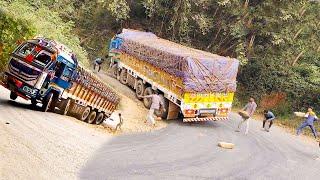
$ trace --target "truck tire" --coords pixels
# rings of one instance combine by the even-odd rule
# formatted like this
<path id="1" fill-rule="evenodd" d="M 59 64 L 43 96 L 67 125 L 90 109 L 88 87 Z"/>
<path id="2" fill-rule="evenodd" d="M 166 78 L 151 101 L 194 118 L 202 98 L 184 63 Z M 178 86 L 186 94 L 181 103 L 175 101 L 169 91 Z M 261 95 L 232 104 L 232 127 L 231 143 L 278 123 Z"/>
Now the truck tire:
<path id="1" fill-rule="evenodd" d="M 34 108 L 37 104 L 37 100 L 34 98 L 32 98 L 31 100 L 31 104 Z"/>
<path id="2" fill-rule="evenodd" d="M 78 119 L 82 121 L 85 121 L 89 115 L 91 110 L 90 109 L 89 107 L 86 107 L 81 111 L 80 112 L 78 115 Z"/>
<path id="3" fill-rule="evenodd" d="M 150 109 L 152 103 L 152 99 L 150 98 L 144 98 L 143 100 L 144 106 L 148 109 Z M 147 87 L 144 91 L 144 96 L 145 96 L 153 94 L 153 91 L 151 87 Z"/>
<path id="4" fill-rule="evenodd" d="M 46 112 L 51 109 L 51 105 L 53 100 L 53 96 L 54 96 L 52 92 L 49 92 L 44 98 L 42 102 L 42 111 L 45 112 Z"/>
<path id="5" fill-rule="evenodd" d="M 59 113 L 62 115 L 67 115 L 68 112 L 70 107 L 71 101 L 70 99 L 65 99 L 67 100 L 62 100 Z"/>
<path id="6" fill-rule="evenodd" d="M 70 100 L 70 104 L 69 109 L 67 113 L 67 115 L 71 116 L 76 113 L 74 111 L 74 110 L 77 105 L 76 104 L 75 100 L 71 99 Z"/>
<path id="7" fill-rule="evenodd" d="M 144 98 L 140 97 L 144 95 L 145 86 L 142 80 L 138 80 L 137 82 L 136 89 L 136 95 L 137 99 L 141 100 Z"/>
<path id="8" fill-rule="evenodd" d="M 35 110 L 37 106 L 36 107 L 37 103 L 37 100 L 34 98 L 32 98 L 31 101 L 31 109 Z"/>
<path id="9" fill-rule="evenodd" d="M 113 65 L 112 65 L 111 69 L 111 73 L 112 77 L 117 78 L 118 74 L 119 74 L 118 71 L 118 66 L 119 65 L 115 64 Z"/>
<path id="10" fill-rule="evenodd" d="M 97 114 L 96 118 L 95 123 L 98 125 L 102 123 L 104 119 L 104 113 L 101 113 L 101 112 Z"/>
<path id="11" fill-rule="evenodd" d="M 90 116 L 88 116 L 86 121 L 90 124 L 93 124 L 95 121 L 97 115 L 96 111 L 91 111 L 89 115 Z"/>
<path id="12" fill-rule="evenodd" d="M 155 114 L 157 117 L 161 117 L 163 119 L 167 119 L 168 111 L 169 104 L 169 100 L 164 97 L 164 95 L 160 94 L 162 95 L 159 95 L 161 98 L 162 103 L 163 101 L 164 107 L 161 107 L 161 109 L 159 110 L 155 110 Z M 164 110 L 162 108 L 165 108 L 166 111 L 162 111 Z"/>
<path id="13" fill-rule="evenodd" d="M 18 96 L 17 95 L 17 94 L 11 91 L 10 94 L 10 99 L 12 100 L 16 100 Z"/>
<path id="14" fill-rule="evenodd" d="M 120 75 L 120 82 L 125 85 L 127 84 L 127 70 L 126 69 L 122 69 Z"/>

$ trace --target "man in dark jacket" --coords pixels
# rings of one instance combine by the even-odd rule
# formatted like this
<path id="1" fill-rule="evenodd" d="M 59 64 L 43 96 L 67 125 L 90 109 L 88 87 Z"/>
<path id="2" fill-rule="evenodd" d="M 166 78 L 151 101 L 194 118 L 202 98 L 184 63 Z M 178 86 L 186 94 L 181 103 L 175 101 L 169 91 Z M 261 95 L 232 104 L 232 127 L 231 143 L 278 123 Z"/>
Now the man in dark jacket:
<path id="1" fill-rule="evenodd" d="M 269 131 L 269 130 L 271 127 L 273 123 L 273 121 L 275 118 L 275 116 L 272 111 L 268 110 L 264 110 L 264 114 L 265 118 L 263 121 L 263 127 L 261 128 L 265 129 L 268 133 Z M 265 128 L 265 124 L 268 120 L 269 124 L 269 128 Z"/>
<path id="2" fill-rule="evenodd" d="M 96 66 L 98 66 L 98 73 L 101 69 L 101 64 L 103 63 L 103 59 L 101 58 L 96 58 L 94 61 L 94 68 L 92 69 L 96 70 Z"/>

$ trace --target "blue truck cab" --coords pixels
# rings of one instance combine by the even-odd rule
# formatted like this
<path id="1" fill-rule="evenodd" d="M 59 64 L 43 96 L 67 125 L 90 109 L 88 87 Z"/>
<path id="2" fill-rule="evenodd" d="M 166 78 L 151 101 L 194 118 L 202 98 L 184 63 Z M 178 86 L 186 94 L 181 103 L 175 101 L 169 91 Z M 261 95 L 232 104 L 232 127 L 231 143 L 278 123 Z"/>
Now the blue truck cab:
<path id="1" fill-rule="evenodd" d="M 72 85 L 72 79 L 77 73 L 78 62 L 74 54 L 65 46 L 53 40 L 42 38 L 36 38 L 22 43 L 13 51 L 8 64 L 8 70 L 3 74 L 1 84 L 2 85 L 11 91 L 10 98 L 14 101 L 18 96 L 31 101 L 34 106 L 39 102 L 41 102 L 43 111 L 53 110 L 56 104 L 60 102 L 61 96 L 64 90 L 70 88 Z"/>

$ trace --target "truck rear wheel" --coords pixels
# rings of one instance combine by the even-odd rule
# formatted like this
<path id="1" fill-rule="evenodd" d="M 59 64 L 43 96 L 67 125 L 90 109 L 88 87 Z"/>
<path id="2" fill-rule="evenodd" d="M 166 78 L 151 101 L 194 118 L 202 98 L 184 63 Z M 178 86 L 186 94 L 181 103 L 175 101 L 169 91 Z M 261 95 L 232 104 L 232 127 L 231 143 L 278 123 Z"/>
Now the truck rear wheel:
<path id="1" fill-rule="evenodd" d="M 46 112 L 50 109 L 52 108 L 50 107 L 52 103 L 53 97 L 53 93 L 51 92 L 49 92 L 45 97 L 42 102 L 43 106 L 42 104 L 42 111 L 45 112 Z"/>
<path id="2" fill-rule="evenodd" d="M 148 109 L 150 109 L 152 103 L 152 99 L 150 98 L 144 98 L 143 100 L 144 106 Z M 153 91 L 151 87 L 147 87 L 144 92 L 144 96 L 150 95 L 153 94 Z"/>
<path id="3" fill-rule="evenodd" d="M 82 121 L 85 121 L 89 115 L 90 113 L 90 108 L 89 107 L 85 107 L 78 115 L 78 119 Z"/>
<path id="4" fill-rule="evenodd" d="M 87 116 L 87 121 L 89 124 L 93 124 L 95 121 L 97 114 L 95 111 L 91 111 L 88 117 Z"/>
<path id="5" fill-rule="evenodd" d="M 141 100 L 144 99 L 140 96 L 143 96 L 145 88 L 145 85 L 144 85 L 142 80 L 138 80 L 137 82 L 136 89 L 136 95 L 137 99 Z"/>
<path id="6" fill-rule="evenodd" d="M 104 118 L 104 113 L 100 113 L 102 112 L 98 113 L 95 121 L 97 125 L 101 124 L 103 122 Z"/>
<path id="7" fill-rule="evenodd" d="M 169 100 L 164 97 L 164 95 L 160 94 L 162 95 L 159 95 L 161 98 L 162 103 L 163 101 L 164 107 L 161 107 L 161 109 L 157 110 L 155 110 L 155 114 L 157 117 L 161 117 L 163 119 L 167 119 L 168 111 L 169 104 Z M 164 110 L 162 108 L 163 108 L 167 111 L 162 111 Z"/>
<path id="8" fill-rule="evenodd" d="M 68 113 L 71 102 L 71 100 L 69 99 L 65 99 L 67 100 L 62 100 L 60 108 L 60 114 L 65 115 Z"/>
<path id="9" fill-rule="evenodd" d="M 120 75 L 120 81 L 121 83 L 126 85 L 127 83 L 127 70 L 126 69 L 122 69 Z"/>
<path id="10" fill-rule="evenodd" d="M 11 91 L 10 94 L 10 99 L 12 100 L 16 100 L 18 96 L 17 95 L 17 94 Z"/>

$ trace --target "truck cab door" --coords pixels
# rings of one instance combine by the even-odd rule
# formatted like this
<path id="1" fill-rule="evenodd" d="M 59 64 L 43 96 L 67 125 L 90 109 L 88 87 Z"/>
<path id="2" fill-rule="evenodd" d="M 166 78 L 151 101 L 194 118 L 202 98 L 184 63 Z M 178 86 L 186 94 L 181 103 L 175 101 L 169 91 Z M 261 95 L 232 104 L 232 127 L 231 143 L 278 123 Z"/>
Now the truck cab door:
<path id="1" fill-rule="evenodd" d="M 55 71 L 55 76 L 52 81 L 54 83 L 60 87 L 64 89 L 67 89 L 71 87 L 71 79 L 74 71 L 75 70 L 71 68 L 62 63 L 58 63 L 56 68 Z"/>

